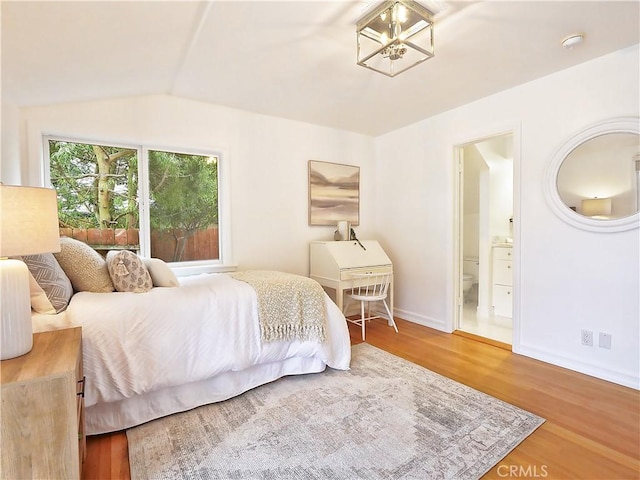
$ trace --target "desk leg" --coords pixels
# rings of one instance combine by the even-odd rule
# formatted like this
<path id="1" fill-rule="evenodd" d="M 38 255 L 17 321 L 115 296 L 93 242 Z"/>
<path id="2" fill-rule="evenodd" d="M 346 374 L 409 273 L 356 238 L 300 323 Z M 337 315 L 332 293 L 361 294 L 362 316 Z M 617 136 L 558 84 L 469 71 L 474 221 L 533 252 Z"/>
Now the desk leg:
<path id="1" fill-rule="evenodd" d="M 393 276 L 392 278 L 389 287 L 388 295 L 389 301 L 389 305 L 388 305 L 392 315 L 394 316 L 395 315 L 394 310 L 394 285 Z M 389 326 L 393 326 L 393 324 L 389 319 L 388 324 Z"/>

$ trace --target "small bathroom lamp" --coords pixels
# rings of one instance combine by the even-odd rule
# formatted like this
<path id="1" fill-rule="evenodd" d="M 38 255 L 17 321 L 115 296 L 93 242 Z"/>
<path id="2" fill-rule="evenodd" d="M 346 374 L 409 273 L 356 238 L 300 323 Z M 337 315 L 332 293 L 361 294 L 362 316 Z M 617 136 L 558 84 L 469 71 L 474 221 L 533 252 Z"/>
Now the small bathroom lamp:
<path id="1" fill-rule="evenodd" d="M 582 200 L 582 212 L 584 216 L 593 217 L 603 217 L 607 216 L 611 214 L 612 206 L 611 198 L 596 198 L 590 199 L 586 199 Z"/>
<path id="2" fill-rule="evenodd" d="M 1 331 L 0 359 L 4 360 L 20 356 L 29 352 L 33 345 L 33 334 L 30 303 L 29 270 L 24 262 L 6 257 L 61 251 L 59 234 L 56 191 L 52 189 L 20 186 L 8 186 L 0 184 L 0 309 Z"/>

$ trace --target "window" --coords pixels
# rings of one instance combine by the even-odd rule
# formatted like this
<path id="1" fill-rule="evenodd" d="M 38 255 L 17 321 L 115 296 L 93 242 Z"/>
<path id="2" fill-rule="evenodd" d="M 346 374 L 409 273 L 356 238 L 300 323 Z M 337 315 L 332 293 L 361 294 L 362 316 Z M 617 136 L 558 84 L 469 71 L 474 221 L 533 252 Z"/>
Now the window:
<path id="1" fill-rule="evenodd" d="M 214 155 L 195 155 L 155 150 L 148 150 L 149 178 L 149 209 L 152 256 L 172 262 L 219 259 L 218 236 L 218 157 Z"/>
<path id="2" fill-rule="evenodd" d="M 71 235 L 88 243 L 98 250 L 127 249 L 137 250 L 144 256 L 152 256 L 171 263 L 190 262 L 220 263 L 219 216 L 219 174 L 220 154 L 199 152 L 195 153 L 145 148 L 139 146 L 90 143 L 45 136 L 45 156 L 48 160 L 49 181 L 58 192 L 58 207 L 62 234 Z"/>

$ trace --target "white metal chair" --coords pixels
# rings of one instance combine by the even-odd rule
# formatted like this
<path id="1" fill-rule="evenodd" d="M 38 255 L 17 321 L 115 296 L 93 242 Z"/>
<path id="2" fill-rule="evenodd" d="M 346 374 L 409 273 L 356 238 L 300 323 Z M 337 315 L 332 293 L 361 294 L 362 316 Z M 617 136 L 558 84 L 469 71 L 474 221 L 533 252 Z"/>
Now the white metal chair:
<path id="1" fill-rule="evenodd" d="M 371 303 L 381 301 L 387 313 L 389 326 L 393 326 L 397 334 L 398 331 L 393 316 L 387 304 L 386 300 L 392 275 L 391 273 L 362 273 L 352 274 L 353 282 L 353 287 L 347 291 L 347 299 L 352 299 L 360 302 L 360 309 L 361 313 L 360 318 L 355 320 L 347 318 L 348 321 L 362 327 L 362 339 L 365 340 L 365 325 L 367 321 L 378 318 L 384 318 L 378 314 L 371 315 L 370 308 Z M 367 305 L 367 313 L 365 316 L 365 302 Z"/>

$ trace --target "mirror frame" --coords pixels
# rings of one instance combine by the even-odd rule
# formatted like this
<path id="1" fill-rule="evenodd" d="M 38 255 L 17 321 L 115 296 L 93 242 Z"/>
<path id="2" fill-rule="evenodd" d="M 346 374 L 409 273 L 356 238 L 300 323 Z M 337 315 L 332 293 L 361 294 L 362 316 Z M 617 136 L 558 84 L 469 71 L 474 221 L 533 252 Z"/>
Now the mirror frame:
<path id="1" fill-rule="evenodd" d="M 625 231 L 640 227 L 640 212 L 621 218 L 607 220 L 586 217 L 574 211 L 565 204 L 560 196 L 557 186 L 557 177 L 563 162 L 570 153 L 579 146 L 589 140 L 602 135 L 612 133 L 632 133 L 640 135 L 640 117 L 618 117 L 596 123 L 574 134 L 559 147 L 553 156 L 546 173 L 545 186 L 545 198 L 555 214 L 564 221 L 578 228 L 595 232 L 618 232 Z"/>

